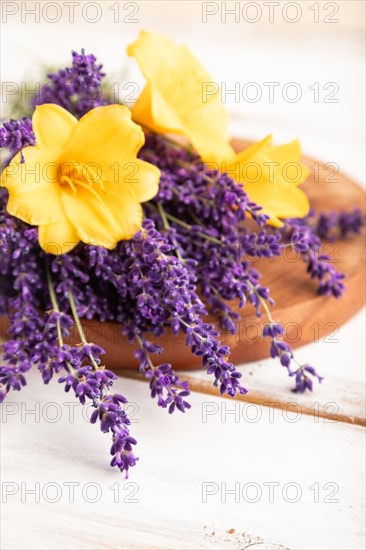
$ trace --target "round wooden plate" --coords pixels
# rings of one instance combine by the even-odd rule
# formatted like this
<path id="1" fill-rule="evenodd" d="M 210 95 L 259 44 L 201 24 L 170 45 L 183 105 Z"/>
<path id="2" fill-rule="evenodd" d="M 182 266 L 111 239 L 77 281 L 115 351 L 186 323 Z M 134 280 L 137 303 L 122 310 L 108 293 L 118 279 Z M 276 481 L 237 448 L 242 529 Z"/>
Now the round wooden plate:
<path id="1" fill-rule="evenodd" d="M 262 274 L 262 283 L 269 288 L 276 303 L 272 310 L 273 318 L 284 325 L 286 330 L 285 338 L 294 348 L 336 332 L 341 324 L 353 316 L 365 302 L 365 241 L 363 235 L 350 237 L 336 243 L 324 243 L 324 252 L 330 255 L 337 269 L 346 274 L 347 291 L 340 300 L 329 297 L 316 296 L 317 283 L 310 280 L 306 272 L 306 267 L 297 254 L 288 249 L 284 255 L 273 260 L 262 259 L 255 262 L 255 266 Z M 333 164 L 326 164 L 304 156 L 303 162 L 311 168 L 311 175 L 302 187 L 309 197 L 312 207 L 319 211 L 348 210 L 356 207 L 365 208 L 365 193 L 360 187 L 345 175 L 336 171 Z M 236 308 L 241 314 L 237 334 L 233 335 L 221 330 L 215 317 L 209 315 L 206 320 L 215 324 L 220 332 L 220 341 L 231 348 L 231 361 L 237 364 L 268 357 L 269 344 L 260 337 L 265 319 L 257 319 L 251 306 L 247 304 L 243 311 Z M 138 363 L 133 354 L 137 345 L 128 343 L 118 324 L 82 320 L 88 340 L 97 343 L 107 351 L 103 361 L 112 369 L 137 369 Z M 184 335 L 174 336 L 168 329 L 166 334 L 156 340 L 164 347 L 164 352 L 158 361 L 171 363 L 174 369 L 195 369 L 201 366 L 200 359 L 194 357 L 186 346 Z M 251 143 L 237 139 L 234 143 L 235 149 L 242 149 Z M 78 342 L 75 330 L 70 340 L 74 343 Z"/>
<path id="2" fill-rule="evenodd" d="M 258 260 L 255 264 L 262 274 L 262 283 L 269 288 L 276 303 L 272 311 L 274 319 L 282 323 L 286 328 L 285 338 L 294 348 L 336 332 L 340 326 L 357 312 L 365 302 L 365 242 L 363 235 L 350 237 L 337 243 L 324 243 L 324 251 L 331 256 L 336 269 L 346 274 L 347 291 L 340 300 L 329 297 L 316 296 L 316 282 L 312 282 L 306 272 L 306 267 L 299 257 L 289 249 L 284 255 L 273 260 L 264 259 Z M 360 187 L 345 175 L 336 171 L 333 164 L 326 164 L 304 156 L 303 162 L 311 168 L 311 175 L 302 187 L 309 197 L 312 207 L 320 211 L 351 209 L 356 207 L 365 208 L 365 193 Z M 237 364 L 268 357 L 269 344 L 260 337 L 265 319 L 257 319 L 251 306 L 248 304 L 243 310 L 236 309 L 241 313 L 241 319 L 238 323 L 238 331 L 235 336 L 221 330 L 215 317 L 208 316 L 207 321 L 215 323 L 219 330 L 221 342 L 231 347 L 231 360 Z M 137 369 L 138 363 L 133 354 L 136 346 L 128 343 L 121 333 L 119 325 L 112 323 L 101 323 L 94 321 L 82 321 L 89 340 L 96 342 L 106 350 L 105 363 L 112 369 Z M 185 335 L 173 336 L 169 330 L 157 341 L 164 347 L 164 352 L 158 361 L 171 363 L 174 369 L 191 369 L 200 368 L 201 360 L 194 357 L 185 345 Z M 236 149 L 243 148 L 251 144 L 237 139 L 234 143 Z"/>

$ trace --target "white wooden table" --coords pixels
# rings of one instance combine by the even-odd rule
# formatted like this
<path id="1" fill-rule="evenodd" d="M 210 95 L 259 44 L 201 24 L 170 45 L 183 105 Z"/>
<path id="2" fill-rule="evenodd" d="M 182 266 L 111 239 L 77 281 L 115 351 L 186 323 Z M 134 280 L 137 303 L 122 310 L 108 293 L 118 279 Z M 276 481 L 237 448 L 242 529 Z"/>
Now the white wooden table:
<path id="1" fill-rule="evenodd" d="M 64 393 L 56 381 L 44 388 L 37 372 L 30 373 L 28 386 L 20 393 L 12 393 L 1 409 L 1 549 L 151 549 L 234 548 L 310 550 L 361 549 L 365 547 L 364 517 L 365 329 L 365 312 L 361 312 L 337 333 L 338 342 L 311 344 L 297 351 L 299 359 L 318 365 L 326 380 L 312 395 L 296 396 L 290 392 L 290 381 L 278 365 L 269 360 L 243 366 L 246 384 L 251 391 L 245 399 L 237 402 L 212 395 L 203 373 L 187 373 L 194 390 L 189 413 L 170 416 L 150 399 L 147 384 L 135 379 L 121 377 L 115 386 L 134 403 L 133 435 L 137 438 L 140 461 L 128 481 L 108 466 L 109 437 L 88 423 L 81 405 L 74 408 L 72 396 Z M 364 165 L 362 86 L 363 52 L 360 30 L 362 2 L 341 2 L 341 22 L 334 26 L 314 24 L 304 6 L 304 20 L 292 26 L 281 20 L 271 24 L 222 23 L 217 19 L 202 23 L 200 2 L 176 3 L 139 2 L 139 24 L 110 24 L 106 17 L 94 26 L 76 18 L 76 26 L 62 20 L 58 23 L 24 24 L 14 18 L 4 25 L 2 43 L 9 51 L 2 64 L 2 79 L 20 82 L 23 77 L 36 72 L 34 62 L 64 62 L 70 49 L 84 46 L 106 61 L 106 69 L 117 71 L 123 61 L 124 46 L 135 37 L 140 27 L 161 30 L 189 43 L 220 82 L 233 83 L 280 81 L 282 87 L 290 81 L 300 82 L 305 98 L 297 104 L 282 101 L 250 103 L 228 99 L 234 134 L 257 139 L 272 131 L 278 142 L 300 135 L 305 152 L 327 161 L 336 161 L 342 170 L 362 181 Z M 339 86 L 339 103 L 314 103 L 308 92 L 314 81 L 323 84 L 336 81 Z M 112 3 L 102 2 L 103 17 Z"/>

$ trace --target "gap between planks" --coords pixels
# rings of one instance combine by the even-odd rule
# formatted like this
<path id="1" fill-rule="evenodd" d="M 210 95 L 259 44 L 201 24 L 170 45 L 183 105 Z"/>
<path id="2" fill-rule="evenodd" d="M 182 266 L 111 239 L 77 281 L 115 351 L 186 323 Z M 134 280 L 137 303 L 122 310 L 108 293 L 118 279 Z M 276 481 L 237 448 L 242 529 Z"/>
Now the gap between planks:
<path id="1" fill-rule="evenodd" d="M 271 407 L 288 412 L 299 412 L 306 415 L 325 419 L 331 422 L 339 422 L 366 427 L 366 418 L 356 415 L 345 414 L 338 412 L 328 412 L 319 408 L 317 411 L 309 406 L 291 401 L 284 401 L 281 397 L 275 398 L 265 393 L 261 393 L 252 389 L 251 391 L 244 395 L 239 394 L 233 399 L 237 401 Z M 225 399 L 232 400 L 228 395 L 220 396 L 217 388 L 213 387 L 212 382 L 206 382 L 181 370 L 182 375 L 184 372 L 184 379 L 189 382 L 190 389 L 196 392 L 217 397 L 221 397 Z M 130 379 L 141 380 L 148 383 L 144 376 L 139 372 L 132 370 L 121 370 L 118 374 Z"/>

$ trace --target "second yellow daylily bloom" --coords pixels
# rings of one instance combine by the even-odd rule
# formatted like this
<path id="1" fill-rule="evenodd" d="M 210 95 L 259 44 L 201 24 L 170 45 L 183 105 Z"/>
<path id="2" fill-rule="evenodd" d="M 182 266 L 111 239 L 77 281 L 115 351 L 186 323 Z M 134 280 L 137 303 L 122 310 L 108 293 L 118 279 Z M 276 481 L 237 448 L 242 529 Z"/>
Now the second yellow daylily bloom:
<path id="1" fill-rule="evenodd" d="M 129 55 L 135 57 L 147 82 L 137 102 L 132 108 L 132 116 L 135 121 L 159 133 L 171 133 L 185 136 L 205 162 L 218 162 L 223 158 L 228 158 L 233 154 L 228 133 L 228 116 L 220 97 L 220 91 L 209 75 L 187 47 L 175 44 L 172 40 L 160 34 L 142 31 L 136 42 L 129 46 L 127 51 Z"/>
<path id="2" fill-rule="evenodd" d="M 111 105 L 94 108 L 78 120 L 62 107 L 51 103 L 37 107 L 32 119 L 32 124 L 36 139 L 36 146 L 25 147 L 22 152 L 24 163 L 19 152 L 1 175 L 1 184 L 9 190 L 7 209 L 9 213 L 32 225 L 38 226 L 39 243 L 44 250 L 53 254 L 66 253 L 80 242 L 98 245 L 109 249 L 114 248 L 118 241 L 131 238 L 142 226 L 142 203 L 151 199 L 157 194 L 160 174 L 158 168 L 137 158 L 137 153 L 144 143 L 144 136 L 141 127 L 132 122 L 129 108 L 119 105 Z"/>
<path id="3" fill-rule="evenodd" d="M 303 217 L 309 213 L 309 202 L 307 196 L 298 186 L 304 182 L 309 175 L 309 169 L 300 162 L 301 156 L 301 148 L 298 140 L 279 146 L 271 146 L 272 136 L 270 135 L 227 160 L 221 163 L 221 170 L 227 172 L 236 181 L 242 184 L 250 199 L 262 207 L 264 213 L 270 217 L 269 223 L 280 228 L 283 224 L 280 218 Z"/>
<path id="4" fill-rule="evenodd" d="M 221 171 L 227 171 L 238 183 L 242 183 L 251 200 L 261 206 L 270 219 L 269 223 L 279 227 L 283 225 L 281 218 L 305 216 L 309 210 L 309 202 L 304 192 L 298 187 L 309 176 L 309 170 L 300 163 L 301 151 L 298 140 L 275 148 L 271 146 L 272 137 L 270 136 L 237 154 L 231 146 L 228 130 L 228 117 L 220 96 L 220 91 L 198 61 L 185 46 L 177 45 L 167 37 L 155 33 L 141 32 L 137 41 L 128 47 L 128 54 L 135 57 L 147 82 L 138 101 L 132 108 L 132 115 L 135 120 L 155 132 L 179 134 L 187 138 L 205 163 L 218 167 L 221 166 Z M 212 87 L 208 93 L 208 86 Z"/>

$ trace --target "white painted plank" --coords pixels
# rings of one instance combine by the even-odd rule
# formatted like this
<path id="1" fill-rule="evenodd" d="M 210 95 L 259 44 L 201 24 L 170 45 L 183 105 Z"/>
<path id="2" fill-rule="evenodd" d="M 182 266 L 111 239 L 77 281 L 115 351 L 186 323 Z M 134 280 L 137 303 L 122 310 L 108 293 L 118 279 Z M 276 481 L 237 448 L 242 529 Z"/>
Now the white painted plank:
<path id="1" fill-rule="evenodd" d="M 147 394 L 148 389 L 143 382 L 119 379 L 116 386 L 138 405 L 132 432 L 139 439 L 138 453 L 141 458 L 139 465 L 131 472 L 130 487 L 118 473 L 107 467 L 109 438 L 84 420 L 79 408 L 72 423 L 69 419 L 71 396 L 65 394 L 56 382 L 44 388 L 35 371 L 30 376 L 30 384 L 22 393 L 10 395 L 9 405 L 2 405 L 1 447 L 2 459 L 2 547 L 11 549 L 132 548 L 243 548 L 250 542 L 261 540 L 293 549 L 363 549 L 363 511 L 364 432 L 361 427 L 312 419 L 304 415 L 296 419 L 291 413 L 287 418 L 278 410 L 240 404 L 239 419 L 229 412 L 235 404 L 222 398 L 193 394 L 191 400 L 194 408 L 185 415 L 169 415 L 156 407 Z M 102 494 L 97 503 L 86 502 L 81 493 L 88 483 L 96 483 Z M 50 482 L 46 496 L 41 494 L 39 504 L 29 494 L 22 503 L 22 482 L 28 490 L 39 483 L 41 493 Z M 302 494 L 297 503 L 288 503 L 281 493 L 289 482 L 288 497 L 293 498 L 296 488 Z M 221 483 L 228 489 L 235 489 L 235 482 L 240 493 L 236 503 L 234 494 L 228 495 L 225 503 Z M 21 411 L 37 407 L 44 413 L 38 418 L 29 414 L 22 419 Z M 70 503 L 65 483 L 76 482 L 74 502 Z M 269 502 L 268 483 L 277 483 L 274 502 Z M 111 488 L 113 484 L 120 489 L 120 501 L 115 504 Z M 314 502 L 314 493 L 309 487 L 319 483 L 319 502 Z M 5 496 L 3 491 L 14 483 L 17 494 Z M 127 503 L 128 496 L 135 487 L 137 503 Z M 55 485 L 61 493 L 59 502 L 48 502 L 55 494 Z M 334 488 L 337 502 L 325 502 Z M 214 492 L 203 502 L 202 492 L 209 489 Z M 57 423 L 49 422 L 58 410 L 61 417 Z M 258 489 L 259 502 L 250 502 Z M 257 422 L 250 422 L 254 414 L 261 415 Z M 88 498 L 96 494 L 90 486 Z M 240 492 L 249 489 L 247 497 Z"/>

